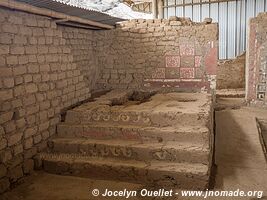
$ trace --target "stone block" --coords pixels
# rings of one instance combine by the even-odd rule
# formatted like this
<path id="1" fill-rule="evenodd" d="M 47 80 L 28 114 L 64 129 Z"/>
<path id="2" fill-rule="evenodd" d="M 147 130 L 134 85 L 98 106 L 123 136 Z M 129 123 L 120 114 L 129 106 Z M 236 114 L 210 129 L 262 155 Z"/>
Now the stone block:
<path id="1" fill-rule="evenodd" d="M 34 157 L 37 153 L 37 147 L 33 147 L 29 149 L 24 151 L 23 156 L 24 154 L 24 159 L 29 159 L 33 158 L 33 155 Z"/>
<path id="2" fill-rule="evenodd" d="M 23 152 L 23 148 L 22 144 L 17 144 L 19 145 L 15 145 L 13 148 L 13 150 L 14 156 L 19 155 Z"/>
<path id="3" fill-rule="evenodd" d="M 10 34 L 6 33 L 1 33 L 0 36 L 0 43 L 3 44 L 11 44 L 12 42 L 12 36 Z"/>
<path id="4" fill-rule="evenodd" d="M 37 61 L 37 59 L 36 55 L 29 55 L 29 62 L 32 63 L 36 63 Z"/>
<path id="5" fill-rule="evenodd" d="M 5 138 L 0 138 L 0 151 L 4 149 L 7 147 L 7 140 Z M 0 172 L 1 173 L 1 171 Z M 1 170 L 1 169 L 0 169 Z M 0 178 L 1 178 L 1 177 Z"/>
<path id="6" fill-rule="evenodd" d="M 33 145 L 33 139 L 34 138 L 30 137 L 24 140 L 24 149 L 30 149 Z"/>
<path id="7" fill-rule="evenodd" d="M 46 46 L 38 46 L 38 53 L 41 54 L 47 54 L 48 52 L 48 47 Z"/>
<path id="8" fill-rule="evenodd" d="M 13 24 L 17 24 L 21 25 L 22 23 L 22 17 L 13 15 L 10 15 L 8 19 L 8 23 L 9 22 Z"/>
<path id="9" fill-rule="evenodd" d="M 31 83 L 30 84 L 26 84 L 25 87 L 26 93 L 34 93 L 38 91 L 38 89 L 36 85 L 37 84 Z"/>
<path id="10" fill-rule="evenodd" d="M 0 128 L 0 138 L 2 138 L 4 136 L 5 132 L 3 127 L 1 125 Z"/>
<path id="11" fill-rule="evenodd" d="M 169 19 L 169 21 L 178 21 L 179 19 L 179 17 L 175 16 L 170 16 Z"/>
<path id="12" fill-rule="evenodd" d="M 37 54 L 38 52 L 37 51 L 37 47 L 35 46 L 26 46 L 25 49 L 26 54 Z"/>
<path id="13" fill-rule="evenodd" d="M 7 178 L 4 178 L 0 179 L 0 194 L 3 193 L 9 189 L 10 185 L 9 179 Z"/>
<path id="14" fill-rule="evenodd" d="M 32 27 L 36 27 L 38 25 L 37 20 L 33 17 L 27 17 L 25 20 L 25 24 L 28 26 Z"/>
<path id="15" fill-rule="evenodd" d="M 10 24 L 4 24 L 0 27 L 2 27 L 2 31 L 6 33 L 11 33 L 15 34 L 18 33 L 18 26 Z"/>
<path id="16" fill-rule="evenodd" d="M 9 54 L 9 45 L 0 45 L 0 55 L 4 55 Z"/>
<path id="17" fill-rule="evenodd" d="M 27 66 L 17 66 L 13 68 L 13 72 L 15 76 L 22 75 L 26 73 L 27 72 L 26 67 Z"/>
<path id="18" fill-rule="evenodd" d="M 12 47 L 12 45 L 10 49 L 10 54 L 17 55 L 21 55 L 25 53 L 25 50 L 23 46 L 16 46 Z"/>
<path id="19" fill-rule="evenodd" d="M 32 29 L 28 27 L 24 26 L 20 26 L 19 29 L 19 34 L 27 36 L 32 36 Z M 29 39 L 30 41 L 30 38 Z"/>
<path id="20" fill-rule="evenodd" d="M 19 119 L 25 116 L 25 109 L 16 109 L 14 113 L 14 119 Z"/>
<path id="21" fill-rule="evenodd" d="M 202 21 L 206 24 L 211 24 L 212 22 L 212 18 L 206 18 Z"/>
<path id="22" fill-rule="evenodd" d="M 15 78 L 4 78 L 3 81 L 3 86 L 6 88 L 10 88 L 14 87 L 15 84 L 14 79 Z"/>
<path id="23" fill-rule="evenodd" d="M 28 71 L 28 73 L 39 73 L 40 69 L 38 64 L 32 64 L 28 65 L 27 69 Z"/>
<path id="24" fill-rule="evenodd" d="M 34 136 L 33 137 L 33 143 L 35 144 L 39 144 L 37 143 L 41 142 L 42 138 L 41 134 L 39 134 Z"/>
<path id="25" fill-rule="evenodd" d="M 13 43 L 14 41 L 14 44 L 25 45 L 27 44 L 27 38 L 25 36 L 17 35 L 14 37 Z"/>
<path id="26" fill-rule="evenodd" d="M 1 113 L 0 116 L 0 124 L 3 124 L 7 122 L 12 120 L 14 113 L 15 112 L 9 111 L 11 112 Z"/>
<path id="27" fill-rule="evenodd" d="M 6 163 L 10 160 L 12 159 L 12 153 L 10 149 L 6 149 L 1 151 L 0 152 L 0 159 L 1 163 Z"/>
<path id="28" fill-rule="evenodd" d="M 30 63 L 29 62 L 29 57 L 27 56 L 19 56 L 18 59 L 18 63 L 21 65 Z"/>
<path id="29" fill-rule="evenodd" d="M 0 68 L 0 77 L 7 77 L 12 76 L 12 68 L 3 67 L 5 68 L 1 67 Z"/>
<path id="30" fill-rule="evenodd" d="M 8 56 L 6 59 L 6 64 L 9 65 L 17 65 L 18 63 L 18 57 L 16 56 Z"/>
<path id="31" fill-rule="evenodd" d="M 9 147 L 14 145 L 21 141 L 23 134 L 24 133 L 19 132 L 21 133 L 16 133 L 8 136 L 7 138 L 8 142 L 8 145 Z"/>
<path id="32" fill-rule="evenodd" d="M 32 29 L 32 32 L 33 36 L 43 36 L 44 34 L 44 32 L 42 28 L 36 28 Z"/>
<path id="33" fill-rule="evenodd" d="M 170 21 L 170 25 L 173 26 L 182 26 L 182 22 L 178 21 Z"/>
<path id="34" fill-rule="evenodd" d="M 37 127 L 30 127 L 32 128 L 27 128 L 24 132 L 24 138 L 26 138 L 26 139 L 36 134 L 37 132 Z"/>
<path id="35" fill-rule="evenodd" d="M 0 164 L 0 179 L 6 176 L 7 172 L 7 169 L 5 165 L 4 164 Z"/>
<path id="36" fill-rule="evenodd" d="M 16 120 L 16 124 L 17 128 L 24 128 L 26 124 L 26 122 L 24 118 L 23 118 Z"/>
<path id="37" fill-rule="evenodd" d="M 4 56 L 0 56 L 0 67 L 5 67 L 6 65 L 6 60 Z"/>

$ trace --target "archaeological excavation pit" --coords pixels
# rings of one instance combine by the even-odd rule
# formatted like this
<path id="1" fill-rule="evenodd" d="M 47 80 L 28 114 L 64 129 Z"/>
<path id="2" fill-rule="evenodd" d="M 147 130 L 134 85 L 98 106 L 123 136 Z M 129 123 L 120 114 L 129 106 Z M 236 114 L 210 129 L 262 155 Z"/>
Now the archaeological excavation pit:
<path id="1" fill-rule="evenodd" d="M 173 0 L 141 0 L 136 5 L 137 0 L 60 1 L 54 0 L 0 0 L 0 199 L 25 200 L 39 199 L 44 200 L 89 199 L 94 198 L 93 190 L 99 188 L 102 193 L 104 189 L 117 190 L 134 188 L 138 191 L 142 188 L 156 188 L 172 190 L 196 190 L 200 191 L 237 189 L 266 190 L 266 134 L 267 70 L 266 13 L 257 14 L 261 11 L 267 11 L 267 0 L 242 1 L 238 0 L 206 1 L 177 1 L 172 6 Z M 124 16 L 112 16 L 121 12 L 116 10 L 129 5 Z M 136 18 L 140 9 L 147 12 Z M 128 20 L 127 16 L 133 17 L 134 19 Z M 153 16 L 146 13 L 153 11 Z M 95 199 L 102 200 L 99 195 Z"/>

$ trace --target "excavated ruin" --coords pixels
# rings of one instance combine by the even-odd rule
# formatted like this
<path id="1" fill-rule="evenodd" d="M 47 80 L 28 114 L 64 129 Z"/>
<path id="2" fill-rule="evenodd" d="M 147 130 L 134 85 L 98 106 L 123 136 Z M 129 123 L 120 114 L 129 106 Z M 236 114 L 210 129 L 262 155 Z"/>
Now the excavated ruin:
<path id="1" fill-rule="evenodd" d="M 65 121 L 57 126 L 57 136 L 49 140 L 49 149 L 35 157 L 39 167 L 50 173 L 92 178 L 125 181 L 163 187 L 169 186 L 190 189 L 207 189 L 211 168 L 213 144 L 212 121 L 212 104 L 211 95 L 199 93 L 162 93 L 122 90 L 113 90 L 89 102 L 81 105 L 67 112 Z"/>

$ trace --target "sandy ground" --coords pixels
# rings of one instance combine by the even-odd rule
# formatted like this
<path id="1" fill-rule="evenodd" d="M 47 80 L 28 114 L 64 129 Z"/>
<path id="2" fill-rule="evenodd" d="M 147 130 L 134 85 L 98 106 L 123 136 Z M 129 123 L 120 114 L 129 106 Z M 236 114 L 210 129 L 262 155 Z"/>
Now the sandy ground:
<path id="1" fill-rule="evenodd" d="M 267 199 L 267 164 L 260 143 L 256 125 L 255 117 L 267 118 L 267 110 L 249 107 L 244 107 L 242 103 L 242 99 L 219 99 L 220 110 L 215 113 L 216 127 L 216 139 L 215 156 L 217 168 L 215 190 L 243 190 L 246 192 L 250 190 L 263 190 L 263 195 L 261 199 Z M 107 187 L 110 190 L 123 190 L 123 189 L 139 191 L 145 187 L 140 185 L 118 182 L 95 180 L 80 178 L 54 175 L 41 172 L 35 172 L 32 176 L 26 178 L 23 183 L 11 191 L 7 192 L 4 196 L 0 196 L 1 200 L 61 200 L 88 200 L 95 199 L 99 200 L 104 199 L 127 199 L 124 197 L 109 197 L 105 198 L 100 196 L 94 198 L 91 191 L 96 188 L 100 190 L 102 194 Z M 257 195 L 253 197 L 220 197 L 222 198 L 213 197 L 207 199 L 257 199 Z M 166 199 L 193 199 L 183 197 L 177 195 L 173 198 L 163 198 Z M 130 199 L 153 199 L 142 197 L 131 197 Z M 203 197 L 193 198 L 194 199 L 204 199 Z M 223 109 L 223 105 L 226 105 L 226 109 Z"/>

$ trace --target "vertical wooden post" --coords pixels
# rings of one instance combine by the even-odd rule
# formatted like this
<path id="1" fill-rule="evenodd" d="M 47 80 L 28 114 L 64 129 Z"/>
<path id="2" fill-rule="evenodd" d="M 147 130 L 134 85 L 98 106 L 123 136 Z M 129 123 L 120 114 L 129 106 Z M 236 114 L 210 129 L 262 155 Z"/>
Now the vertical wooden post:
<path id="1" fill-rule="evenodd" d="M 158 17 L 159 19 L 163 19 L 163 0 L 158 0 L 158 10 L 157 8 L 158 12 Z"/>
<path id="2" fill-rule="evenodd" d="M 154 19 L 158 18 L 157 11 L 157 0 L 152 0 L 152 9 L 153 17 Z"/>

